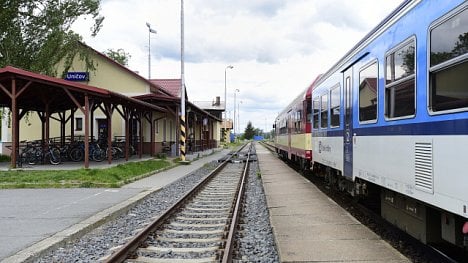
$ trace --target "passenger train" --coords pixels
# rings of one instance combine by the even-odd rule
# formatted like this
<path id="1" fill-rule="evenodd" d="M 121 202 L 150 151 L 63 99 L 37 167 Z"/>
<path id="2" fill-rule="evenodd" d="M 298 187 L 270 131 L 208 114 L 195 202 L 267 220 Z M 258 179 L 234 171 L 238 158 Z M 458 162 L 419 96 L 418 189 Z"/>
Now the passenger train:
<path id="1" fill-rule="evenodd" d="M 318 76 L 313 83 L 287 106 L 278 116 L 275 121 L 274 127 L 276 132 L 275 137 L 275 144 L 276 152 L 283 158 L 298 164 L 303 170 L 310 169 L 312 164 L 312 149 L 311 122 L 312 102 L 311 98 L 313 85 L 319 78 Z"/>
<path id="2" fill-rule="evenodd" d="M 468 2 L 457 0 L 440 1 L 422 0 L 406 0 L 398 7 L 331 68 L 317 80 L 276 119 L 276 147 L 279 154 L 312 169 L 317 174 L 322 174 L 332 183 L 341 189 L 357 196 L 371 196 L 380 199 L 380 212 L 384 218 L 425 243 L 439 242 L 443 240 L 461 247 L 468 247 Z M 295 141 L 295 137 L 301 137 L 303 142 L 299 147 Z M 307 126 L 301 131 L 303 121 Z M 302 123 L 297 130 L 298 119 Z"/>

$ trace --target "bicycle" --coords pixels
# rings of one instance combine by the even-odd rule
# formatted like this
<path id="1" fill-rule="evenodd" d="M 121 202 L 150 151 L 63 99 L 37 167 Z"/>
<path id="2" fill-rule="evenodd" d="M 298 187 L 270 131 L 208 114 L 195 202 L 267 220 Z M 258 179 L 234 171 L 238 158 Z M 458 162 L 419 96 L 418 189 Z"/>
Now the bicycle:
<path id="1" fill-rule="evenodd" d="M 104 160 L 106 156 L 106 154 L 103 149 L 101 149 L 98 143 L 93 142 L 89 144 L 89 158 L 97 162 L 100 162 Z M 79 142 L 75 147 L 70 150 L 70 159 L 75 162 L 82 161 L 84 160 L 84 142 Z"/>

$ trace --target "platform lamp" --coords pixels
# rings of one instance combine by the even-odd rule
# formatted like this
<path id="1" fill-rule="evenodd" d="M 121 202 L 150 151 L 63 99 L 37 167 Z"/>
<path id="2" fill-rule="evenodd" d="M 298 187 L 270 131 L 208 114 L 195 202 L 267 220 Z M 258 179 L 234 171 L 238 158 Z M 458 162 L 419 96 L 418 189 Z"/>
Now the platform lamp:
<path id="1" fill-rule="evenodd" d="M 151 33 L 156 34 L 157 32 L 156 30 L 152 29 L 150 24 L 147 22 L 146 21 L 146 26 L 147 26 L 149 31 L 148 32 L 148 80 L 152 79 L 151 78 L 151 54 L 150 50 L 151 42 Z"/>
<path id="2" fill-rule="evenodd" d="M 225 69 L 224 80 L 225 92 L 224 94 L 225 100 L 224 115 L 225 113 L 224 124 L 224 142 L 227 143 L 227 129 L 226 125 L 227 119 L 227 88 L 226 81 L 227 69 L 231 69 L 235 68 L 231 65 L 228 65 Z"/>
<path id="3" fill-rule="evenodd" d="M 239 89 L 235 89 L 234 94 L 234 105 L 233 103 L 234 113 L 233 117 L 234 121 L 233 124 L 234 134 L 234 138 L 236 134 L 236 93 L 241 91 Z"/>
<path id="4" fill-rule="evenodd" d="M 241 133 L 240 117 L 240 104 L 244 103 L 241 101 L 243 100 L 239 101 L 237 109 L 238 109 L 237 114 L 238 114 L 237 117 L 237 121 L 238 125 L 237 123 L 238 132 Z"/>

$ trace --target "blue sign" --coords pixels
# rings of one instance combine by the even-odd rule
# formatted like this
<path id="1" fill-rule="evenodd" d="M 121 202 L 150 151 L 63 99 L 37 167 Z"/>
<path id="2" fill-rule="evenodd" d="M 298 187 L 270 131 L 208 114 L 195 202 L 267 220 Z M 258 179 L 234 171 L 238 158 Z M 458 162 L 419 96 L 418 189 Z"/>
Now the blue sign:
<path id="1" fill-rule="evenodd" d="M 64 79 L 70 81 L 89 81 L 89 72 L 67 72 Z"/>

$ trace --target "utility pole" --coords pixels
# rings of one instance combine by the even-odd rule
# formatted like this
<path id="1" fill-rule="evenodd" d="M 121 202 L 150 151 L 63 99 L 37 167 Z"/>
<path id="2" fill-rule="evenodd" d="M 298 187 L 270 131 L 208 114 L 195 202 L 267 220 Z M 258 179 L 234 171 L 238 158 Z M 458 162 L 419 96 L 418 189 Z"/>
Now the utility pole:
<path id="1" fill-rule="evenodd" d="M 180 154 L 181 162 L 185 162 L 186 160 L 185 142 L 186 142 L 186 129 L 185 110 L 186 112 L 185 105 L 185 90 L 184 67 L 184 4 L 183 0 L 181 0 L 181 99 L 180 126 L 181 124 L 180 131 Z"/>

